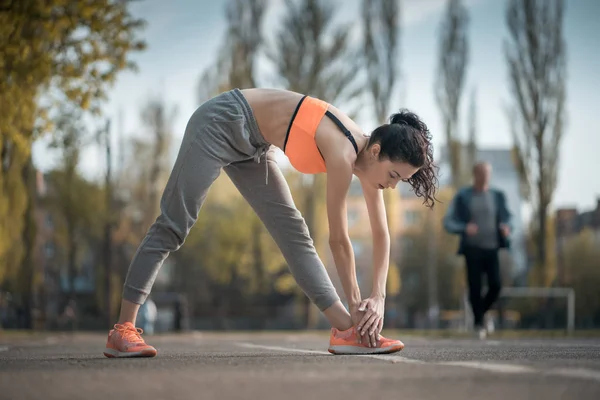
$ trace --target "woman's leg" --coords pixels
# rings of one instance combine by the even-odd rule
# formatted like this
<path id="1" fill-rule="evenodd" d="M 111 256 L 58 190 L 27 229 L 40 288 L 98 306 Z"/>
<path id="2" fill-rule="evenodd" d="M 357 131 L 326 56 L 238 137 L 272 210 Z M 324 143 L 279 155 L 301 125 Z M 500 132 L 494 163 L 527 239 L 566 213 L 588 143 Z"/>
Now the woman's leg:
<path id="1" fill-rule="evenodd" d="M 154 357 L 157 353 L 155 348 L 146 344 L 135 327 L 135 321 L 140 305 L 144 303 L 150 292 L 155 279 L 161 266 L 170 253 L 180 248 L 197 219 L 198 213 L 207 195 L 210 186 L 219 175 L 224 163 L 218 153 L 219 149 L 209 143 L 208 133 L 201 123 L 203 118 L 191 117 L 186 130 L 178 156 L 161 198 L 160 205 L 161 213 L 150 228 L 137 250 L 129 267 L 124 286 L 120 314 L 118 323 L 109 333 L 104 355 L 108 357 Z"/>
<path id="2" fill-rule="evenodd" d="M 182 246 L 190 230 L 196 221 L 200 209 L 207 195 L 210 186 L 219 175 L 224 163 L 217 153 L 219 147 L 210 143 L 210 134 L 198 130 L 203 129 L 202 118 L 191 118 L 186 129 L 180 150 L 160 202 L 160 214 L 148 231 L 132 260 L 126 278 L 123 290 L 123 296 L 118 324 L 129 322 L 134 324 L 139 307 L 147 298 L 159 270 L 168 255 Z"/>
<path id="3" fill-rule="evenodd" d="M 266 154 L 267 172 L 264 165 L 250 160 L 231 164 L 224 168 L 225 171 L 262 221 L 280 249 L 296 281 L 304 292 L 317 307 L 322 311 L 333 327 L 343 331 L 352 327 L 352 321 L 350 315 L 341 302 L 323 264 L 319 258 L 312 241 L 306 223 L 294 203 L 288 186 L 274 158 L 274 151 L 272 147 Z M 269 175 L 266 183 L 265 174 Z"/>
<path id="4" fill-rule="evenodd" d="M 325 316 L 333 327 L 341 331 L 349 330 L 353 325 L 353 323 L 350 315 L 344 306 L 341 302 L 338 300 L 326 309 L 322 311 Z"/>

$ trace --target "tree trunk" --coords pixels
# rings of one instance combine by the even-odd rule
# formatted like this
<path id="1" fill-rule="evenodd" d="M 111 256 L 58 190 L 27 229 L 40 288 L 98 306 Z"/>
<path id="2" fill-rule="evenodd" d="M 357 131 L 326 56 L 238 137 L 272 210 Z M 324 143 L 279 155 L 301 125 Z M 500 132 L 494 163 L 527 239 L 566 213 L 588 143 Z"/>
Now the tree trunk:
<path id="1" fill-rule="evenodd" d="M 33 292 L 34 268 L 35 264 L 34 249 L 36 236 L 35 209 L 36 190 L 35 181 L 35 171 L 32 162 L 31 155 L 23 169 L 23 177 L 28 195 L 27 208 L 25 212 L 24 219 L 23 241 L 24 253 L 19 272 L 18 285 L 22 294 L 24 317 L 22 329 L 30 329 L 33 327 L 32 322 Z"/>
<path id="2" fill-rule="evenodd" d="M 539 226 L 539 230 L 537 240 L 537 253 L 538 262 L 540 267 L 545 272 L 541 275 L 543 280 L 542 285 L 544 285 L 547 283 L 546 278 L 547 280 L 546 273 L 547 275 L 546 266 L 546 245 L 547 225 L 547 221 L 546 217 L 547 213 L 547 205 L 541 204 L 538 211 Z"/>
<path id="3" fill-rule="evenodd" d="M 546 221 L 548 203 L 546 200 L 546 189 L 545 184 L 547 171 L 544 167 L 545 161 L 545 157 L 542 140 L 538 138 L 537 145 L 540 150 L 538 158 L 539 178 L 537 183 L 538 199 L 538 215 L 539 231 L 537 241 L 537 260 L 543 273 L 541 275 L 543 282 L 540 283 L 544 286 L 548 283 L 546 274 L 548 274 L 546 262 L 547 261 L 546 252 L 547 219 Z M 543 137 L 541 132 L 536 135 L 539 138 Z"/>
<path id="4" fill-rule="evenodd" d="M 104 255 L 103 259 L 104 267 L 104 282 L 106 315 L 105 315 L 107 327 L 111 327 L 113 322 L 112 292 L 112 287 L 111 283 L 112 279 L 112 232 L 113 210 L 112 169 L 111 144 L 111 132 L 110 128 L 111 120 L 109 119 L 106 123 L 105 132 L 105 151 L 106 163 L 105 186 L 105 199 L 106 215 L 104 223 Z M 155 193 L 152 190 L 151 194 Z"/>
<path id="5" fill-rule="evenodd" d="M 68 274 L 69 290 L 68 288 L 69 296 L 68 294 L 69 300 L 75 300 L 75 280 L 77 272 L 76 265 L 76 244 L 75 233 L 73 228 L 71 224 L 69 224 L 68 231 L 68 252 L 67 256 Z"/>

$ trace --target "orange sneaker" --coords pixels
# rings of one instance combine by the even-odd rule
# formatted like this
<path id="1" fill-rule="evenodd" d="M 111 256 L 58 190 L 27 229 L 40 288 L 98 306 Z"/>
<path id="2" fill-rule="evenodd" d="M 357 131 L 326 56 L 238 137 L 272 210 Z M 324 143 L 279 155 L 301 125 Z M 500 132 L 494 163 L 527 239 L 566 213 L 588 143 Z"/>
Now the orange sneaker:
<path id="1" fill-rule="evenodd" d="M 331 329 L 330 344 L 328 351 L 333 354 L 342 355 L 376 354 L 385 354 L 394 353 L 400 351 L 404 348 L 404 344 L 399 340 L 395 340 L 389 339 L 379 336 L 376 347 L 369 347 L 365 344 L 358 341 L 359 336 L 356 331 L 355 326 L 345 331 L 340 331 L 334 328 Z"/>
<path id="2" fill-rule="evenodd" d="M 109 333 L 104 355 L 110 358 L 139 357 L 153 357 L 157 355 L 157 351 L 154 347 L 147 345 L 140 335 L 144 332 L 141 328 L 136 328 L 131 322 L 127 322 L 124 324 L 115 324 L 113 328 Z"/>

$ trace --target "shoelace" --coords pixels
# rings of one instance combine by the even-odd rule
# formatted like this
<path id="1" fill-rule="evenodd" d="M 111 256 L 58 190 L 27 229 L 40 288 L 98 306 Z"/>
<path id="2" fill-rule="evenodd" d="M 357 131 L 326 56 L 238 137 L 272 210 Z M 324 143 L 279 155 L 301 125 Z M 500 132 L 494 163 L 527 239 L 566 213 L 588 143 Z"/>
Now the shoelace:
<path id="1" fill-rule="evenodd" d="M 260 159 L 264 157 L 265 167 L 265 185 L 268 185 L 268 173 L 267 154 L 267 150 L 268 152 L 270 145 L 266 144 L 256 149 L 256 151 L 254 154 L 254 161 L 257 163 L 261 163 Z"/>
<path id="2" fill-rule="evenodd" d="M 119 332 L 122 337 L 126 340 L 133 343 L 144 343 L 144 341 L 141 337 L 142 332 L 143 334 L 143 329 L 139 328 L 133 328 L 129 326 L 115 324 L 114 329 Z"/>

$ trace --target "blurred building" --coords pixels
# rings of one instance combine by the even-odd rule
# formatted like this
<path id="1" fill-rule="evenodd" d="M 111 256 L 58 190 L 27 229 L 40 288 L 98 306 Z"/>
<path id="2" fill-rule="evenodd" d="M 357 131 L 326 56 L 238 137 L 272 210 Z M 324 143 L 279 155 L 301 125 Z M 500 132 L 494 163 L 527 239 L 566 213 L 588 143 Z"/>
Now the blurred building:
<path id="1" fill-rule="evenodd" d="M 586 211 L 580 214 L 578 220 L 580 229 L 589 229 L 595 232 L 597 237 L 600 235 L 600 198 L 597 198 L 596 207 L 592 210 Z"/>
<path id="2" fill-rule="evenodd" d="M 585 229 L 588 229 L 600 235 L 600 198 L 598 198 L 594 209 L 581 212 L 574 208 L 560 208 L 555 211 L 555 225 L 557 238 L 569 238 L 575 236 Z"/>

